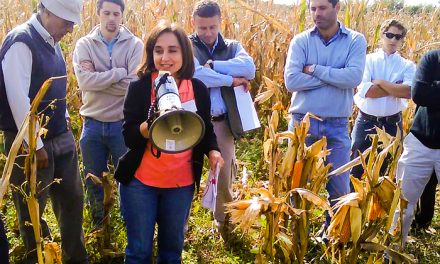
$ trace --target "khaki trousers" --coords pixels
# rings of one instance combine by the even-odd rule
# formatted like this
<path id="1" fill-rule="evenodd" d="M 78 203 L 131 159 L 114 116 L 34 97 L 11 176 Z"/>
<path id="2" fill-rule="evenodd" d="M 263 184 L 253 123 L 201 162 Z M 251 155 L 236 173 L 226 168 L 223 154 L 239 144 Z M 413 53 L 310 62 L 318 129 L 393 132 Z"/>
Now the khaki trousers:
<path id="1" fill-rule="evenodd" d="M 217 190 L 216 209 L 214 215 L 215 220 L 219 222 L 224 222 L 226 214 L 224 204 L 233 201 L 232 183 L 235 178 L 236 174 L 235 142 L 234 138 L 231 132 L 228 123 L 228 119 L 220 121 L 213 121 L 214 131 L 217 138 L 217 142 L 224 160 L 224 165 L 221 169 L 219 175 Z"/>
<path id="2" fill-rule="evenodd" d="M 414 217 L 414 212 L 416 205 L 422 194 L 432 175 L 433 171 L 435 171 L 438 180 L 440 180 L 440 149 L 432 149 L 425 146 L 411 133 L 409 133 L 404 140 L 404 150 L 398 162 L 396 176 L 397 180 L 401 180 L 401 186 L 402 194 L 408 201 L 407 208 L 403 210 L 402 233 L 402 239 L 404 244 L 406 243 L 409 230 Z M 396 228 L 400 213 L 399 208 L 395 211 L 394 220 L 391 230 Z"/>

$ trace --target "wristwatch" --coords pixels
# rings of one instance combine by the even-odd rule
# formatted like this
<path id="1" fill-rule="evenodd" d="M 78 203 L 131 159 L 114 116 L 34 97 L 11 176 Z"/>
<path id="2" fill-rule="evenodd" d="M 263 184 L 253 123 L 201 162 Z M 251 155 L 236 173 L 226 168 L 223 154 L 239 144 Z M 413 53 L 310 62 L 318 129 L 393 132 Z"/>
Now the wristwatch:
<path id="1" fill-rule="evenodd" d="M 208 60 L 206 63 L 209 65 L 212 70 L 213 70 L 214 66 L 213 61 L 212 60 Z"/>
<path id="2" fill-rule="evenodd" d="M 309 70 L 310 74 L 313 74 L 315 70 L 316 64 L 312 64 L 311 66 L 310 64 Z"/>

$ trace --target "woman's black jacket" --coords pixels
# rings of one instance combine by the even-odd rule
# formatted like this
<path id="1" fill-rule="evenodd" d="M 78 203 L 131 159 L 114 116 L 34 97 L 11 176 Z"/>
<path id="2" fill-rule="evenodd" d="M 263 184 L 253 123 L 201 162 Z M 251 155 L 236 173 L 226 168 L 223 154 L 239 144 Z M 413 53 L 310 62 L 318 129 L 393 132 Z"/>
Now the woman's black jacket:
<path id="1" fill-rule="evenodd" d="M 123 111 L 124 115 L 123 130 L 122 130 L 125 143 L 128 148 L 127 153 L 120 158 L 115 174 L 115 179 L 126 186 L 134 177 L 134 175 L 141 162 L 148 141 L 141 134 L 139 128 L 140 124 L 147 120 L 147 113 L 151 103 L 151 90 L 152 86 L 151 75 L 148 74 L 137 81 L 130 83 L 124 103 L 124 107 Z M 199 187 L 202 171 L 204 154 L 208 155 L 209 151 L 214 150 L 219 150 L 211 121 L 210 114 L 211 103 L 209 93 L 207 88 L 200 80 L 193 78 L 192 82 L 197 110 L 197 114 L 203 119 L 205 126 L 205 133 L 203 139 L 193 148 L 192 159 L 193 172 L 195 183 L 197 188 Z"/>

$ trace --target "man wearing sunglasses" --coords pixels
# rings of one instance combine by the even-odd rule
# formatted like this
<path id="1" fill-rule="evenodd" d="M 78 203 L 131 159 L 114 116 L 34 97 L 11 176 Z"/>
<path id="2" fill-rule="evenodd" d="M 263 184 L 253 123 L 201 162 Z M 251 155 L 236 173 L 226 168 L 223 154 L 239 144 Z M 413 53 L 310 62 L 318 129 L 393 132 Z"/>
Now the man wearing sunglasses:
<path id="1" fill-rule="evenodd" d="M 359 110 L 352 133 L 352 159 L 358 156 L 359 151 L 362 152 L 371 146 L 371 139 L 369 134 L 375 134 L 375 127 L 384 128 L 386 132 L 395 137 L 398 130 L 402 131 L 401 111 L 407 106 L 407 100 L 411 95 L 411 85 L 415 71 L 415 64 L 411 61 L 404 58 L 397 52 L 403 42 L 407 30 L 398 20 L 390 19 L 384 22 L 381 27 L 381 48 L 375 52 L 367 55 L 365 68 L 362 82 L 358 87 L 358 91 L 354 97 L 354 101 Z M 353 168 L 351 172 L 356 178 L 361 178 L 364 169 L 360 165 Z M 386 161 L 382 169 L 386 168 Z"/>

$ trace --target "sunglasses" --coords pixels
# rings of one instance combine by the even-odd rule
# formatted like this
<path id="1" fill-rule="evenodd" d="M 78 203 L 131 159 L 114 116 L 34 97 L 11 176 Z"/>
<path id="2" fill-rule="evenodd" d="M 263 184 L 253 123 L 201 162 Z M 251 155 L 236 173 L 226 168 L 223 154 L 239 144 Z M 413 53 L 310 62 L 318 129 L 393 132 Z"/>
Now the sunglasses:
<path id="1" fill-rule="evenodd" d="M 393 37 L 397 40 L 399 40 L 403 38 L 403 35 L 401 34 L 396 34 L 389 32 L 384 32 L 385 35 L 388 39 L 392 39 Z"/>

